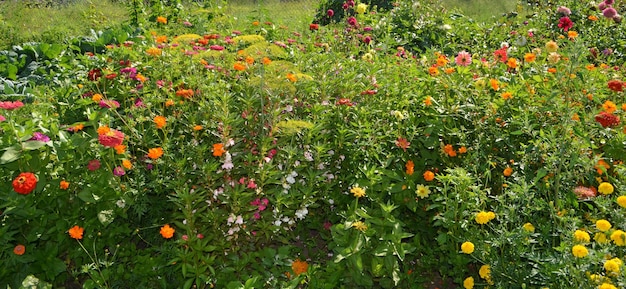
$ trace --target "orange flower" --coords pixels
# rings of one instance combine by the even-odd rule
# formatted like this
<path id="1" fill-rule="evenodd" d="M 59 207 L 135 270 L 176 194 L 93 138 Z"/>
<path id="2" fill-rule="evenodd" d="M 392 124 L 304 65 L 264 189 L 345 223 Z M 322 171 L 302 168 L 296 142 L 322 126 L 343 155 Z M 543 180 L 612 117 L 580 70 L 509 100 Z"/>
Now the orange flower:
<path id="1" fill-rule="evenodd" d="M 594 167 L 596 169 L 597 173 L 601 175 L 609 169 L 610 169 L 610 165 L 605 161 L 602 159 L 600 159 Z"/>
<path id="2" fill-rule="evenodd" d="M 74 227 L 70 228 L 68 232 L 71 238 L 78 240 L 82 239 L 83 238 L 84 228 L 83 228 L 76 225 Z"/>
<path id="3" fill-rule="evenodd" d="M 154 47 L 150 47 L 152 48 L 148 48 L 146 51 L 147 54 L 153 56 L 160 56 L 162 54 L 162 50 L 158 48 Z"/>
<path id="4" fill-rule="evenodd" d="M 429 67 L 428 71 L 431 76 L 435 76 L 439 75 L 440 72 L 439 71 L 437 67 L 436 66 L 433 66 Z"/>
<path id="5" fill-rule="evenodd" d="M 512 97 L 512 93 L 510 92 L 506 92 L 502 93 L 501 97 L 505 100 L 511 99 Z"/>
<path id="6" fill-rule="evenodd" d="M 455 72 L 456 70 L 455 68 L 449 67 L 451 68 L 447 68 L 443 71 L 447 74 L 451 74 Z"/>
<path id="7" fill-rule="evenodd" d="M 460 154 L 463 154 L 467 152 L 467 148 L 464 146 L 463 146 L 459 148 L 458 151 Z"/>
<path id="8" fill-rule="evenodd" d="M 14 247 L 13 252 L 14 254 L 22 256 L 25 252 L 25 247 L 24 245 L 18 244 L 18 245 Z"/>
<path id="9" fill-rule="evenodd" d="M 507 66 L 512 69 L 516 69 L 518 66 L 517 59 L 515 58 L 509 58 L 507 61 Z"/>
<path id="10" fill-rule="evenodd" d="M 424 103 L 427 107 L 428 106 L 432 105 L 432 98 L 429 96 L 428 96 L 424 99 Z"/>
<path id="11" fill-rule="evenodd" d="M 194 95 L 194 91 L 191 89 L 178 89 L 180 90 L 176 91 L 176 95 L 180 97 L 187 98 L 187 99 L 193 96 Z"/>
<path id="12" fill-rule="evenodd" d="M 609 100 L 608 100 L 603 103 L 602 108 L 608 113 L 613 113 L 617 108 L 616 104 Z"/>
<path id="13" fill-rule="evenodd" d="M 114 146 L 114 148 L 117 154 L 124 154 L 126 150 L 126 146 L 121 144 L 119 145 Z"/>
<path id="14" fill-rule="evenodd" d="M 506 177 L 512 176 L 510 175 L 513 173 L 513 169 L 510 167 L 506 167 L 503 172 L 503 175 Z"/>
<path id="15" fill-rule="evenodd" d="M 457 155 L 456 152 L 451 144 L 448 144 L 444 146 L 444 151 L 447 155 L 451 157 L 455 157 Z"/>
<path id="16" fill-rule="evenodd" d="M 572 120 L 576 121 L 580 121 L 580 116 L 576 113 L 574 113 L 573 117 L 572 115 Z"/>
<path id="17" fill-rule="evenodd" d="M 175 229 L 169 226 L 169 224 L 167 224 L 160 228 L 160 233 L 163 238 L 169 239 L 173 237 L 175 232 Z"/>
<path id="18" fill-rule="evenodd" d="M 437 64 L 435 65 L 440 66 L 444 66 L 448 64 L 449 62 L 444 55 L 439 55 L 436 62 Z"/>
<path id="19" fill-rule="evenodd" d="M 156 43 L 160 44 L 161 43 L 166 43 L 167 41 L 167 36 L 163 35 L 159 36 L 157 36 L 156 39 Z"/>
<path id="20" fill-rule="evenodd" d="M 412 175 L 414 172 L 414 162 L 412 160 L 408 160 L 405 166 L 406 168 L 406 174 L 408 175 Z"/>
<path id="21" fill-rule="evenodd" d="M 301 261 L 298 259 L 297 259 L 292 263 L 292 267 L 291 265 L 293 271 L 296 276 L 307 272 L 308 270 L 308 263 L 305 261 Z"/>
<path id="22" fill-rule="evenodd" d="M 245 65 L 244 65 L 240 62 L 236 62 L 233 66 L 234 69 L 238 71 L 244 71 L 246 69 Z"/>
<path id="23" fill-rule="evenodd" d="M 12 184 L 14 191 L 20 194 L 25 195 L 29 194 L 36 188 L 38 180 L 35 174 L 29 172 L 25 172 L 20 174 L 13 180 Z"/>
<path id="24" fill-rule="evenodd" d="M 297 80 L 297 77 L 293 74 L 291 73 L 287 73 L 286 77 L 289 81 L 294 82 L 298 81 Z"/>
<path id="25" fill-rule="evenodd" d="M 213 145 L 213 156 L 220 157 L 226 152 L 224 149 L 224 145 L 221 143 L 217 143 Z"/>
<path id="26" fill-rule="evenodd" d="M 169 99 L 165 102 L 165 106 L 168 107 L 173 106 L 175 104 L 173 100 Z"/>
<path id="27" fill-rule="evenodd" d="M 199 131 L 203 129 L 204 128 L 200 125 L 195 125 L 193 128 L 194 131 Z"/>
<path id="28" fill-rule="evenodd" d="M 590 21 L 597 21 L 598 19 L 598 17 L 594 15 L 589 15 L 588 18 Z"/>
<path id="29" fill-rule="evenodd" d="M 567 34 L 569 39 L 576 39 L 574 38 L 578 37 L 578 33 L 575 31 L 568 31 Z"/>
<path id="30" fill-rule="evenodd" d="M 147 79 L 146 77 L 141 74 L 137 74 L 135 77 L 135 79 L 136 79 L 142 83 L 146 81 Z"/>
<path id="31" fill-rule="evenodd" d="M 556 73 L 557 71 L 557 69 L 555 68 L 548 68 L 547 72 L 548 71 L 550 73 Z"/>
<path id="32" fill-rule="evenodd" d="M 433 180 L 434 180 L 435 175 L 434 174 L 432 171 L 429 170 L 427 171 L 423 174 L 424 179 L 429 182 Z"/>
<path id="33" fill-rule="evenodd" d="M 492 89 L 497 91 L 498 89 L 499 91 L 499 84 L 498 80 L 494 79 L 490 79 L 490 81 L 489 82 Z"/>
<path id="34" fill-rule="evenodd" d="M 166 124 L 166 118 L 162 116 L 158 116 L 154 117 L 153 121 L 156 125 L 157 130 L 158 129 L 162 129 Z"/>
<path id="35" fill-rule="evenodd" d="M 536 59 L 536 55 L 532 53 L 526 53 L 524 56 L 524 58 L 525 62 L 529 62 L 530 63 L 535 61 Z"/>
<path id="36" fill-rule="evenodd" d="M 95 102 L 100 102 L 102 100 L 103 96 L 100 94 L 95 94 L 92 96 L 92 100 Z"/>
<path id="37" fill-rule="evenodd" d="M 106 126 L 102 126 L 97 129 L 97 133 L 100 135 L 104 135 L 110 132 L 110 128 L 109 127 L 105 125 Z"/>
<path id="38" fill-rule="evenodd" d="M 263 57 L 262 62 L 263 64 L 268 65 L 272 63 L 272 60 L 267 57 Z"/>
<path id="39" fill-rule="evenodd" d="M 254 60 L 255 61 L 253 57 L 248 56 L 245 58 L 245 62 L 249 64 L 250 65 L 254 64 Z"/>
<path id="40" fill-rule="evenodd" d="M 156 19 L 156 22 L 159 23 L 163 24 L 167 24 L 167 20 L 168 22 L 167 18 L 162 16 L 158 16 Z"/>
<path id="41" fill-rule="evenodd" d="M 67 190 L 69 187 L 70 183 L 64 180 L 63 179 L 60 183 L 60 189 L 65 190 Z"/>
<path id="42" fill-rule="evenodd" d="M 155 160 L 159 158 L 163 155 L 163 149 L 159 147 L 160 148 L 150 148 L 147 156 L 152 159 Z"/>
<path id="43" fill-rule="evenodd" d="M 126 159 L 122 160 L 122 166 L 128 170 L 132 169 L 132 164 L 130 160 Z"/>

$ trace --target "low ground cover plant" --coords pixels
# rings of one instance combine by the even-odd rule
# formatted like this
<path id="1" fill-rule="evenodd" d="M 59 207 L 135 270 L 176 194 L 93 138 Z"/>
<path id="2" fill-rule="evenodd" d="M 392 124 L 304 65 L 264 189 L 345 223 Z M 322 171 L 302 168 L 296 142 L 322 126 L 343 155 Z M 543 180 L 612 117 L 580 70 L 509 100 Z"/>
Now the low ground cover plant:
<path id="1" fill-rule="evenodd" d="M 0 65 L 4 83 L 0 105 L 0 287 L 122 288 L 133 283 L 138 288 L 427 288 L 432 280 L 443 280 L 464 288 L 624 288 L 625 207 L 626 203 L 623 156 L 626 130 L 621 121 L 625 110 L 622 52 L 621 3 L 608 0 L 598 4 L 563 1 L 557 5 L 528 6 L 528 17 L 502 17 L 494 27 L 476 23 L 462 14 L 424 3 L 398 3 L 387 13 L 374 12 L 366 3 L 346 3 L 349 17 L 326 27 L 313 23 L 303 29 L 256 19 L 231 29 L 190 9 L 152 17 L 142 29 L 117 28 L 71 42 L 64 48 L 39 45 L 5 54 L 20 71 Z M 21 59 L 28 59 L 38 69 L 26 69 Z"/>

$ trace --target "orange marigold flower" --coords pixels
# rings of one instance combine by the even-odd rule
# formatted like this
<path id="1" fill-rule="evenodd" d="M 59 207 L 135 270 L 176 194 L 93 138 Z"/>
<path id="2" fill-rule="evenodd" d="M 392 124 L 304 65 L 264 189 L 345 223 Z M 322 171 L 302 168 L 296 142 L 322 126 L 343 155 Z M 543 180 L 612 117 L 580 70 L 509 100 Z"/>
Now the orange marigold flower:
<path id="1" fill-rule="evenodd" d="M 224 145 L 221 143 L 217 143 L 213 145 L 213 156 L 220 157 L 226 152 L 224 149 Z"/>
<path id="2" fill-rule="evenodd" d="M 493 78 L 489 80 L 489 83 L 492 89 L 497 91 L 498 89 L 499 91 L 499 81 L 497 79 L 493 79 Z"/>
<path id="3" fill-rule="evenodd" d="M 20 256 L 24 254 L 25 252 L 25 246 L 21 244 L 19 244 L 15 246 L 13 250 L 13 253 Z"/>
<path id="4" fill-rule="evenodd" d="M 506 167 L 503 172 L 503 175 L 506 177 L 508 177 L 512 175 L 513 171 L 514 170 L 510 167 Z"/>
<path id="5" fill-rule="evenodd" d="M 71 238 L 78 240 L 82 239 L 83 238 L 84 228 L 83 228 L 76 225 L 74 227 L 70 228 L 68 232 Z"/>
<path id="6" fill-rule="evenodd" d="M 161 35 L 156 37 L 156 43 L 160 44 L 161 43 L 166 43 L 167 41 L 167 36 L 163 35 Z"/>
<path id="7" fill-rule="evenodd" d="M 26 195 L 31 193 L 36 187 L 38 181 L 36 176 L 32 173 L 28 172 L 24 172 L 19 174 L 13 181 L 12 184 L 14 191 L 19 194 Z"/>
<path id="8" fill-rule="evenodd" d="M 296 276 L 306 272 L 308 271 L 308 264 L 306 261 L 302 261 L 298 259 L 297 259 L 292 263 L 292 267 L 291 265 L 293 271 Z"/>
<path id="9" fill-rule="evenodd" d="M 253 57 L 248 56 L 245 58 L 245 62 L 249 64 L 250 65 L 254 64 L 254 60 L 255 61 Z"/>
<path id="10" fill-rule="evenodd" d="M 548 71 L 550 73 L 556 73 L 557 71 L 557 69 L 555 68 L 548 68 L 547 72 Z"/>
<path id="11" fill-rule="evenodd" d="M 132 169 L 133 166 L 130 160 L 126 159 L 125 159 L 123 160 L 122 161 L 122 166 L 127 169 L 129 170 Z"/>
<path id="12" fill-rule="evenodd" d="M 155 160 L 159 158 L 163 155 L 163 149 L 159 147 L 160 148 L 151 148 L 148 150 L 148 154 L 147 156 L 152 159 Z"/>
<path id="13" fill-rule="evenodd" d="M 60 186 L 59 184 L 60 189 L 65 190 L 69 189 L 70 183 L 64 180 L 61 181 L 60 182 Z"/>
<path id="14" fill-rule="evenodd" d="M 515 58 L 509 58 L 507 61 L 507 66 L 512 69 L 516 69 L 518 66 L 517 59 Z"/>
<path id="15" fill-rule="evenodd" d="M 602 108 L 608 113 L 613 113 L 617 108 L 616 104 L 609 100 L 608 100 L 603 103 Z"/>
<path id="16" fill-rule="evenodd" d="M 158 48 L 154 47 L 151 47 L 146 50 L 146 52 L 147 54 L 153 56 L 160 56 L 162 54 L 162 50 Z"/>
<path id="17" fill-rule="evenodd" d="M 234 69 L 238 71 L 244 71 L 246 69 L 245 65 L 244 65 L 240 62 L 236 62 L 233 66 Z"/>
<path id="18" fill-rule="evenodd" d="M 126 147 L 127 146 L 119 144 L 121 145 L 118 145 L 114 146 L 114 148 L 117 154 L 124 154 L 126 151 Z"/>
<path id="19" fill-rule="evenodd" d="M 464 146 L 463 146 L 459 148 L 458 151 L 460 154 L 463 154 L 467 152 L 467 148 Z"/>
<path id="20" fill-rule="evenodd" d="M 429 67 L 428 71 L 431 76 L 435 76 L 439 75 L 440 72 L 439 71 L 437 67 L 436 66 L 433 66 Z"/>
<path id="21" fill-rule="evenodd" d="M 526 53 L 524 56 L 524 61 L 527 62 L 531 63 L 535 61 L 536 59 L 536 55 L 532 53 Z"/>
<path id="22" fill-rule="evenodd" d="M 204 128 L 200 125 L 195 125 L 193 128 L 194 131 L 199 131 L 203 129 Z"/>
<path id="23" fill-rule="evenodd" d="M 168 22 L 167 18 L 162 16 L 158 16 L 156 19 L 156 22 L 159 23 L 163 24 L 167 24 L 167 20 Z"/>
<path id="24" fill-rule="evenodd" d="M 451 68 L 447 68 L 443 71 L 447 74 L 451 74 L 455 72 L 456 70 L 455 68 L 449 67 Z"/>
<path id="25" fill-rule="evenodd" d="M 187 99 L 193 96 L 194 95 L 194 91 L 191 89 L 180 89 L 176 91 L 176 95 L 180 97 L 187 98 Z"/>
<path id="26" fill-rule="evenodd" d="M 578 37 L 578 33 L 575 31 L 568 31 L 567 34 L 569 39 L 574 39 Z"/>
<path id="27" fill-rule="evenodd" d="M 610 169 L 610 165 L 605 161 L 602 159 L 600 159 L 594 167 L 596 169 L 597 173 L 601 175 L 609 169 Z"/>
<path id="28" fill-rule="evenodd" d="M 412 160 L 408 160 L 405 166 L 406 170 L 406 174 L 408 175 L 412 175 L 414 172 L 414 162 Z"/>
<path id="29" fill-rule="evenodd" d="M 455 157 L 457 155 L 456 152 L 451 144 L 446 144 L 443 149 L 446 154 L 451 157 Z"/>
<path id="30" fill-rule="evenodd" d="M 165 106 L 168 107 L 173 106 L 175 104 L 173 100 L 169 99 L 165 102 Z"/>
<path id="31" fill-rule="evenodd" d="M 510 92 L 506 92 L 502 93 L 501 97 L 505 100 L 511 99 L 512 97 L 512 93 Z"/>
<path id="32" fill-rule="evenodd" d="M 84 129 L 84 124 L 78 124 L 76 125 L 71 128 L 73 132 L 75 132 L 80 131 Z"/>
<path id="33" fill-rule="evenodd" d="M 263 57 L 262 62 L 264 65 L 268 65 L 272 63 L 272 60 L 267 57 Z"/>
<path id="34" fill-rule="evenodd" d="M 428 170 L 429 171 L 426 171 L 423 175 L 424 180 L 429 181 L 429 182 L 433 180 L 434 180 L 435 175 L 432 171 Z"/>
<path id="35" fill-rule="evenodd" d="M 100 102 L 102 100 L 103 96 L 100 94 L 95 94 L 92 96 L 92 100 L 95 102 Z"/>
<path id="36" fill-rule="evenodd" d="M 428 96 L 424 99 L 424 103 L 427 107 L 428 106 L 432 105 L 432 98 L 429 96 Z"/>
<path id="37" fill-rule="evenodd" d="M 598 19 L 598 17 L 594 15 L 589 15 L 588 18 L 590 21 L 597 21 Z"/>
<path id="38" fill-rule="evenodd" d="M 141 74 L 137 74 L 135 77 L 135 79 L 136 79 L 142 83 L 146 81 L 147 79 L 146 77 Z"/>
<path id="39" fill-rule="evenodd" d="M 289 81 L 294 82 L 298 81 L 297 80 L 297 77 L 293 74 L 291 73 L 287 73 L 286 77 Z"/>
<path id="40" fill-rule="evenodd" d="M 157 116 L 155 117 L 154 117 L 153 121 L 155 124 L 157 129 L 162 129 L 166 124 L 166 118 L 163 116 Z"/>
<path id="41" fill-rule="evenodd" d="M 436 61 L 438 67 L 439 66 L 444 66 L 448 64 L 449 62 L 445 55 L 439 55 Z"/>
<path id="42" fill-rule="evenodd" d="M 173 237 L 175 232 L 175 229 L 169 226 L 169 224 L 167 224 L 160 228 L 160 233 L 163 238 L 169 239 Z"/>

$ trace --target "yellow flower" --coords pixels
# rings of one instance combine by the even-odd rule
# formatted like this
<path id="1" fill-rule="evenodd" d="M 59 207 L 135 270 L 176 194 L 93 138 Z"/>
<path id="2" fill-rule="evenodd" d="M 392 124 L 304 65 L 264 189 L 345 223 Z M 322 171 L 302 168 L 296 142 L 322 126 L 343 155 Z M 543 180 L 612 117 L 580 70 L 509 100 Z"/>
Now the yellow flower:
<path id="1" fill-rule="evenodd" d="M 419 185 L 417 188 L 416 192 L 417 196 L 423 199 L 423 198 L 427 198 L 429 196 L 430 192 L 429 188 L 423 185 Z"/>
<path id="2" fill-rule="evenodd" d="M 586 243 L 590 241 L 590 236 L 587 232 L 580 230 L 576 230 L 574 233 L 574 240 L 579 242 Z"/>
<path id="3" fill-rule="evenodd" d="M 612 259 L 605 261 L 604 265 L 604 269 L 605 269 L 607 273 L 612 273 L 610 272 L 618 273 L 620 272 L 621 260 L 616 260 L 615 258 L 613 259 Z"/>
<path id="4" fill-rule="evenodd" d="M 609 242 L 607 238 L 605 233 L 599 232 L 594 235 L 594 239 L 597 243 L 601 244 L 605 244 Z"/>
<path id="5" fill-rule="evenodd" d="M 350 191 L 354 196 L 358 198 L 363 197 L 366 195 L 365 191 L 364 189 L 357 186 L 354 186 Z"/>
<path id="6" fill-rule="evenodd" d="M 535 227 L 530 223 L 526 223 L 523 225 L 523 229 L 526 231 L 531 233 L 535 231 Z"/>
<path id="7" fill-rule="evenodd" d="M 486 280 L 487 280 L 488 283 L 492 285 L 493 283 L 493 282 L 491 278 L 491 274 L 490 265 L 485 264 L 480 267 L 479 272 L 480 277 Z"/>
<path id="8" fill-rule="evenodd" d="M 468 241 L 463 243 L 462 243 L 461 247 L 461 251 L 466 254 L 470 254 L 474 252 L 474 244 Z"/>
<path id="9" fill-rule="evenodd" d="M 609 283 L 604 283 L 599 286 L 598 285 L 598 289 L 616 289 L 618 288 L 613 285 Z"/>
<path id="10" fill-rule="evenodd" d="M 549 52 L 556 52 L 558 49 L 559 48 L 557 43 L 554 41 L 548 41 L 545 45 L 546 50 Z"/>
<path id="11" fill-rule="evenodd" d="M 626 244 L 626 234 L 624 231 L 620 230 L 616 230 L 611 234 L 610 239 L 618 246 L 625 246 Z"/>
<path id="12" fill-rule="evenodd" d="M 596 222 L 596 228 L 602 232 L 605 232 L 611 229 L 612 226 L 611 223 L 606 220 L 602 219 L 597 221 Z"/>
<path id="13" fill-rule="evenodd" d="M 366 12 L 367 8 L 368 5 L 363 3 L 359 3 L 361 4 L 358 4 L 355 10 L 357 13 L 362 14 Z"/>
<path id="14" fill-rule="evenodd" d="M 614 186 L 607 182 L 602 182 L 598 187 L 598 192 L 604 195 L 606 195 L 610 194 L 614 192 Z"/>
<path id="15" fill-rule="evenodd" d="M 478 213 L 477 213 L 475 217 L 475 221 L 479 224 L 485 224 L 495 218 L 495 213 L 491 212 L 486 212 L 482 211 Z"/>
<path id="16" fill-rule="evenodd" d="M 463 287 L 466 289 L 472 289 L 474 286 L 474 278 L 472 277 L 467 277 L 463 282 Z"/>
<path id="17" fill-rule="evenodd" d="M 586 257 L 588 255 L 588 251 L 585 246 L 581 245 L 576 245 L 572 247 L 572 253 L 575 257 L 580 258 Z"/>
<path id="18" fill-rule="evenodd" d="M 357 221 L 352 223 L 352 227 L 357 228 L 355 229 L 359 230 L 363 232 L 366 231 L 368 227 L 367 226 L 364 222 L 360 221 Z"/>
<path id="19" fill-rule="evenodd" d="M 622 208 L 626 208 L 626 196 L 619 196 L 616 200 L 616 201 L 620 207 L 621 206 Z"/>

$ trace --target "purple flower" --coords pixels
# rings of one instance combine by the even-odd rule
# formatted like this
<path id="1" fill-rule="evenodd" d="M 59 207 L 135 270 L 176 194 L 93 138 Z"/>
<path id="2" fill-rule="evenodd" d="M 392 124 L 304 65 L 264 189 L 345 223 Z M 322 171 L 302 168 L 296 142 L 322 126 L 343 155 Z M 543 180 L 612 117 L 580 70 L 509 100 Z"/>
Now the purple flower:
<path id="1" fill-rule="evenodd" d="M 151 163 L 147 163 L 146 165 L 146 169 L 148 170 L 152 170 L 153 169 L 153 165 Z"/>
<path id="2" fill-rule="evenodd" d="M 116 176 L 120 177 L 124 175 L 125 175 L 125 171 L 124 170 L 121 166 L 117 166 L 115 169 L 114 167 L 113 174 Z"/>
<path id="3" fill-rule="evenodd" d="M 137 107 L 143 107 L 145 106 L 141 98 L 136 98 L 135 101 L 134 106 Z"/>
<path id="4" fill-rule="evenodd" d="M 616 10 L 612 7 L 608 7 L 602 11 L 604 17 L 609 18 L 613 18 L 618 14 Z"/>
<path id="5" fill-rule="evenodd" d="M 50 140 L 50 138 L 46 135 L 39 132 L 35 132 L 34 134 L 33 132 L 33 137 L 32 137 L 28 140 L 40 141 L 45 142 L 49 142 Z"/>
<path id="6" fill-rule="evenodd" d="M 92 160 L 88 163 L 87 167 L 89 169 L 87 170 L 94 171 L 99 169 L 101 165 L 99 160 Z"/>

